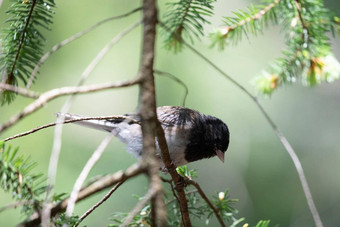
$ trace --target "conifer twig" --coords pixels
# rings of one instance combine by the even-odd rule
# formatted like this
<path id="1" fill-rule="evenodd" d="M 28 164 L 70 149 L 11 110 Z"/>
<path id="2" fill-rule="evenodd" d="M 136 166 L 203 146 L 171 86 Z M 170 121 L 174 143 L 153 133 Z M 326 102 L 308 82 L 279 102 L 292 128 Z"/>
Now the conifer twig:
<path id="1" fill-rule="evenodd" d="M 22 47 L 25 40 L 25 36 L 27 35 L 26 31 L 31 21 L 32 14 L 37 0 L 32 0 L 31 4 L 30 5 L 30 10 L 28 15 L 26 19 L 25 17 L 25 25 L 23 29 L 19 44 L 18 48 L 16 51 L 16 55 L 10 71 L 8 75 L 10 77 L 6 80 L 8 81 L 12 81 L 13 78 L 11 77 L 14 77 L 14 72 L 17 62 L 19 58 Z"/>

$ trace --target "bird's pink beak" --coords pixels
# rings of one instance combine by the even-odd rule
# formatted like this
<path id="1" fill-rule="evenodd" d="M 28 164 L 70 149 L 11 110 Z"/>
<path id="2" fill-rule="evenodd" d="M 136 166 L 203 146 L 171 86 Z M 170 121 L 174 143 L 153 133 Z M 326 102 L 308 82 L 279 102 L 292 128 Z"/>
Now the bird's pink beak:
<path id="1" fill-rule="evenodd" d="M 221 151 L 217 149 L 216 150 L 216 154 L 220 160 L 224 163 L 224 153 Z"/>

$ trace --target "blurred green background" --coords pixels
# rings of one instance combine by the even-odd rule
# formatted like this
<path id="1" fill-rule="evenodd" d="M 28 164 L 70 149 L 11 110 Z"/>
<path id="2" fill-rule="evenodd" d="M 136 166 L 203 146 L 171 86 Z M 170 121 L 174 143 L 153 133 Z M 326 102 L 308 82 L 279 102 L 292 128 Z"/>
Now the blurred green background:
<path id="1" fill-rule="evenodd" d="M 231 132 L 231 142 L 224 165 L 215 158 L 190 164 L 189 167 L 199 169 L 198 181 L 206 192 L 211 195 L 229 188 L 231 197 L 240 199 L 236 206 L 239 211 L 238 217 L 245 217 L 248 223 L 254 224 L 261 219 L 270 219 L 272 224 L 295 227 L 300 226 L 313 226 L 313 222 L 295 169 L 288 155 L 257 107 L 248 97 L 190 51 L 185 49 L 182 53 L 173 54 L 164 50 L 161 36 L 157 38 L 156 68 L 173 74 L 181 78 L 189 88 L 189 94 L 186 105 L 203 113 L 217 116 L 227 123 Z M 295 149 L 303 165 L 315 202 L 325 226 L 340 226 L 340 212 L 340 81 L 333 84 L 325 84 L 312 88 L 307 88 L 297 84 L 279 89 L 271 98 L 261 98 L 260 101 Z M 81 73 L 101 48 L 117 34 L 140 18 L 140 12 L 127 18 L 110 22 L 63 48 L 51 56 L 41 69 L 37 82 L 33 85 L 32 89 L 41 92 L 57 87 L 75 85 Z M 202 43 L 196 42 L 195 47 L 211 59 L 227 73 L 247 88 L 254 92 L 251 80 L 274 59 L 281 55 L 281 51 L 284 47 L 283 35 L 278 27 L 270 26 L 261 36 L 245 38 L 238 46 L 230 46 L 222 52 L 209 48 L 209 40 L 203 38 Z M 79 0 L 58 1 L 52 32 L 46 32 L 46 52 L 55 44 L 103 19 L 127 12 L 139 6 L 140 1 L 105 0 L 99 1 Z M 105 133 L 73 125 L 64 126 L 62 149 L 58 169 L 56 192 L 70 192 L 76 179 L 87 160 L 104 137 Z M 141 26 L 117 44 L 92 73 L 86 84 L 90 84 L 129 79 L 135 76 L 139 66 Z M 91 116 L 100 116 L 133 112 L 136 106 L 138 94 L 137 86 L 77 96 L 70 112 Z M 147 181 L 145 177 L 141 176 L 126 183 L 103 205 L 82 223 L 88 226 L 104 226 L 110 223 L 109 219 L 114 212 L 131 210 L 136 201 L 131 194 L 143 195 L 146 191 Z M 20 151 L 40 163 L 34 171 L 46 174 L 53 140 L 53 128 L 50 128 L 11 142 L 15 146 L 20 146 Z M 110 145 L 99 162 L 91 172 L 90 176 L 109 173 L 124 169 L 134 163 L 135 159 L 125 152 L 125 146 L 115 139 Z M 59 111 L 66 97 L 54 100 L 1 135 L 1 139 L 54 121 L 55 113 Z M 184 93 L 184 88 L 167 78 L 156 76 L 157 96 L 157 105 L 181 105 Z M 244 9 L 251 1 L 217 1 L 216 6 L 216 14 L 212 20 L 212 24 L 206 27 L 207 32 L 221 24 L 221 18 L 238 9 Z M 23 109 L 31 100 L 18 97 L 12 105 L 0 107 L 0 123 L 7 121 L 11 115 Z M 13 226 L 23 219 L 18 209 L 0 213 L 0 226 Z M 101 198 L 104 192 L 76 205 L 75 213 L 80 215 Z M 12 203 L 10 194 L 0 191 L 0 207 Z M 340 14 L 339 4 L 337 0 L 329 0 L 324 3 L 330 8 Z M 340 60 L 340 41 L 332 39 L 332 46 L 336 57 Z M 4 13 L 9 4 L 6 0 L 0 10 L 1 28 L 5 17 Z M 160 15 L 165 11 L 164 2 L 159 1 Z M 204 222 L 195 222 L 195 226 L 204 226 Z"/>

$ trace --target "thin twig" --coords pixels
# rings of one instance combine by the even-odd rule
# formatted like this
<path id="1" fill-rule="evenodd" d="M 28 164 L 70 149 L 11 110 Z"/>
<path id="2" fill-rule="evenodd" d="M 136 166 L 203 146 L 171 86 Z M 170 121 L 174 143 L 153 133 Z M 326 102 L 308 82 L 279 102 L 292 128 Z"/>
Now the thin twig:
<path id="1" fill-rule="evenodd" d="M 51 193 L 53 189 L 53 185 L 55 184 L 55 180 L 58 162 L 61 148 L 62 140 L 62 123 L 56 126 L 54 135 L 53 146 L 51 154 L 49 167 L 48 170 L 48 184 L 52 187 L 48 187 L 46 193 L 46 198 L 44 204 L 49 203 Z M 139 21 L 130 26 L 117 35 L 107 44 L 102 49 L 91 62 L 82 73 L 80 78 L 76 86 L 81 86 L 89 76 L 95 68 L 114 45 L 118 42 L 126 35 L 135 28 L 142 22 Z M 60 112 L 68 112 L 71 106 L 74 99 L 74 95 L 71 95 L 65 102 Z M 63 114 L 57 118 L 57 122 L 62 122 L 65 120 Z M 47 210 L 42 213 L 47 215 L 43 216 L 43 220 L 48 219 L 48 215 L 49 211 Z M 68 211 L 67 215 L 70 215 Z"/>
<path id="2" fill-rule="evenodd" d="M 255 103 L 260 110 L 263 115 L 274 131 L 276 136 L 277 136 L 284 147 L 290 156 L 293 162 L 298 174 L 309 208 L 314 220 L 316 226 L 321 227 L 323 226 L 319 215 L 312 197 L 311 191 L 310 190 L 300 161 L 296 153 L 286 138 L 283 134 L 278 128 L 274 122 L 267 113 L 259 102 L 257 98 L 251 94 L 251 93 L 235 80 L 227 74 L 215 64 L 202 54 L 187 43 L 182 40 L 182 43 L 195 53 L 195 54 L 201 58 L 225 77 L 229 80 L 236 86 L 249 96 Z"/>
<path id="3" fill-rule="evenodd" d="M 136 12 L 141 10 L 141 6 L 127 13 L 118 16 L 114 16 L 103 20 L 86 29 L 83 31 L 79 32 L 72 36 L 64 40 L 60 43 L 52 47 L 52 49 L 43 56 L 41 58 L 35 67 L 31 74 L 26 86 L 28 88 L 30 88 L 38 71 L 40 67 L 50 56 L 51 55 L 62 47 L 75 40 L 81 37 L 103 24 L 112 20 L 119 19 L 126 17 Z"/>
<path id="4" fill-rule="evenodd" d="M 113 82 L 100 84 L 91 85 L 76 87 L 64 87 L 53 89 L 44 93 L 40 95 L 38 99 L 29 105 L 25 107 L 23 111 L 18 114 L 13 116 L 8 122 L 0 126 L 0 133 L 7 129 L 16 123 L 23 118 L 39 109 L 45 104 L 51 100 L 61 96 L 69 95 L 78 93 L 81 94 L 95 92 L 113 88 L 120 88 L 134 85 L 140 82 L 140 78 L 136 78 L 128 81 L 117 82 Z"/>
<path id="5" fill-rule="evenodd" d="M 226 226 L 222 219 L 218 210 L 212 203 L 209 199 L 205 194 L 198 183 L 192 180 L 187 179 L 187 183 L 193 185 L 198 191 L 198 192 L 201 196 L 206 202 L 213 211 L 221 226 L 224 227 Z"/>
<path id="6" fill-rule="evenodd" d="M 100 158 L 102 155 L 104 151 L 109 144 L 113 138 L 114 134 L 111 134 L 104 138 L 104 139 L 92 155 L 85 165 L 82 171 L 76 181 L 74 185 L 66 211 L 66 215 L 69 217 L 72 216 L 72 215 L 79 192 L 82 186 L 91 170 Z"/>
<path id="7" fill-rule="evenodd" d="M 177 77 L 170 73 L 161 71 L 159 70 L 154 70 L 155 73 L 160 75 L 168 77 L 172 79 L 184 87 L 185 91 L 184 97 L 182 102 L 182 106 L 185 107 L 185 103 L 188 95 L 188 88 L 184 82 Z"/>
<path id="8" fill-rule="evenodd" d="M 89 215 L 97 208 L 103 203 L 119 188 L 125 181 L 125 180 L 122 181 L 117 183 L 104 197 L 88 210 L 80 217 L 78 221 L 74 226 L 75 227 L 76 227 Z"/>
<path id="9" fill-rule="evenodd" d="M 20 95 L 23 96 L 35 99 L 39 97 L 39 93 L 31 91 L 27 89 L 16 86 L 15 86 L 8 84 L 0 83 L 0 92 L 4 90 L 11 91 Z"/>
<path id="10" fill-rule="evenodd" d="M 146 195 L 139 201 L 136 205 L 129 213 L 129 214 L 124 221 L 120 226 L 120 227 L 124 227 L 129 225 L 133 219 L 142 208 L 143 210 L 143 208 L 148 201 L 155 195 L 156 191 L 155 191 L 150 188 Z"/>
<path id="11" fill-rule="evenodd" d="M 105 120 L 120 119 L 124 119 L 128 121 L 136 124 L 140 124 L 140 122 L 133 119 L 124 115 L 115 115 L 113 116 L 92 117 L 81 117 L 77 119 L 66 120 L 66 121 L 58 123 L 59 122 L 55 122 L 43 125 L 25 132 L 20 133 L 10 137 L 3 139 L 4 142 L 9 141 L 15 139 L 34 133 L 43 129 L 44 129 L 55 126 L 59 124 L 65 124 L 72 123 L 80 121 L 95 120 Z"/>
<path id="12" fill-rule="evenodd" d="M 91 184 L 81 190 L 78 196 L 77 201 L 78 202 L 87 198 L 92 195 L 93 195 L 114 185 L 145 172 L 145 167 L 144 163 L 135 163 L 124 171 L 121 170 L 113 174 L 101 177 Z M 38 226 L 41 221 L 40 214 L 35 212 L 28 220 L 18 225 L 18 227 L 31 227 Z M 51 212 L 51 216 L 53 217 L 65 210 L 69 201 L 69 198 L 67 198 L 52 207 Z"/>

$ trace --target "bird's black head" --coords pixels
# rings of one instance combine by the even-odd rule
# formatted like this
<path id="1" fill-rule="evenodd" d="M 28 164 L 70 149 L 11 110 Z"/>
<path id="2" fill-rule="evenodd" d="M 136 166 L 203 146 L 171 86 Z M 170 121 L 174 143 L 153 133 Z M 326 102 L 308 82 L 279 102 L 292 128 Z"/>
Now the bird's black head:
<path id="1" fill-rule="evenodd" d="M 224 161 L 224 155 L 229 145 L 229 131 L 227 125 L 219 119 L 211 116 L 202 115 L 202 116 L 193 122 L 193 126 L 191 130 L 189 138 L 189 142 L 187 146 L 185 157 L 188 162 L 191 162 L 205 158 L 209 158 L 217 155 L 221 161 Z"/>

